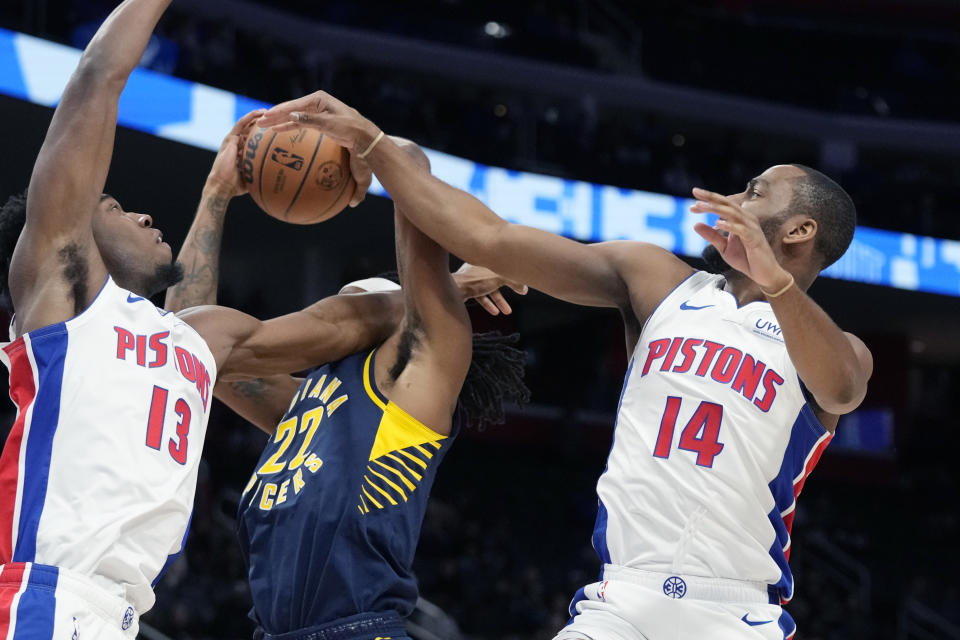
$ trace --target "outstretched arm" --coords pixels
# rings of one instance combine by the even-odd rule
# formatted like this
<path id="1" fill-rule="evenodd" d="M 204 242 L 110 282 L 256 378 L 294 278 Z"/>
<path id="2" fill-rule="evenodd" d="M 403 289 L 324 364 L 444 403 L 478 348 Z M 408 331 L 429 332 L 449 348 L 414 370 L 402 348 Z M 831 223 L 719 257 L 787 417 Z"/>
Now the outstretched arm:
<path id="1" fill-rule="evenodd" d="M 237 158 L 243 136 L 254 120 L 262 115 L 263 110 L 256 110 L 240 119 L 223 141 L 204 185 L 196 215 L 178 256 L 178 262 L 184 267 L 184 279 L 166 291 L 165 306 L 170 311 L 178 312 L 190 307 L 216 304 L 220 254 L 226 210 L 231 199 L 246 192 L 245 183 L 240 179 Z M 285 374 L 264 378 L 218 382 L 214 390 L 215 396 L 243 418 L 269 434 L 274 432 L 301 380 Z"/>
<path id="2" fill-rule="evenodd" d="M 390 400 L 422 423 L 441 434 L 449 434 L 453 414 L 472 357 L 472 330 L 470 320 L 449 270 L 449 253 L 410 223 L 398 206 L 395 210 L 395 238 L 397 262 L 403 288 L 405 312 L 401 326 L 381 348 L 378 354 L 375 373 L 377 384 Z M 404 152 L 425 170 L 429 170 L 429 162 L 421 150 L 413 143 L 401 141 Z"/>
<path id="3" fill-rule="evenodd" d="M 34 166 L 28 193 L 26 224 L 11 263 L 10 284 L 21 332 L 70 318 L 92 300 L 106 276 L 106 270 L 93 239 L 92 216 L 100 202 L 113 150 L 118 101 L 128 77 L 140 59 L 155 25 L 171 0 L 126 0 L 113 11 L 97 32 L 83 54 L 63 93 Z"/>
<path id="4" fill-rule="evenodd" d="M 317 128 L 352 151 L 352 161 L 364 155 L 383 185 L 414 224 L 446 249 L 469 262 L 491 268 L 498 273 L 562 299 L 583 305 L 616 307 L 643 320 L 667 293 L 693 270 L 666 250 L 643 243 L 609 243 L 586 245 L 540 230 L 506 222 L 473 197 L 440 181 L 421 168 L 387 136 L 370 148 L 380 130 L 355 110 L 322 91 L 309 96 L 274 107 L 258 122 L 258 126 L 296 127 L 309 126 Z"/>
<path id="5" fill-rule="evenodd" d="M 263 114 L 264 110 L 256 110 L 242 117 L 224 139 L 204 185 L 196 214 L 177 259 L 184 269 L 184 279 L 166 291 L 165 308 L 177 312 L 193 306 L 216 304 L 219 268 L 219 259 L 226 211 L 231 199 L 247 192 L 246 185 L 240 177 L 237 160 L 243 137 L 254 121 Z"/>

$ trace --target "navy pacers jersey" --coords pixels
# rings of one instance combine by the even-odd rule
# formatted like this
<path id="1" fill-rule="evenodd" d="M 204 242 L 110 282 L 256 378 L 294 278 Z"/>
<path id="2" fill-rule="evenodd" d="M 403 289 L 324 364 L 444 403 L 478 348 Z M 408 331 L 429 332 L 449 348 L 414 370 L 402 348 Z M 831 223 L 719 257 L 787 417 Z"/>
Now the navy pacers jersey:
<path id="1" fill-rule="evenodd" d="M 256 621 L 272 635 L 322 624 L 359 613 L 394 612 L 407 616 L 417 600 L 417 587 L 411 568 L 430 489 L 438 466 L 456 434 L 456 419 L 450 437 L 437 434 L 381 395 L 372 376 L 375 352 L 359 353 L 315 370 L 303 383 L 265 449 L 241 499 L 239 511 L 240 542 L 246 558 Z"/>

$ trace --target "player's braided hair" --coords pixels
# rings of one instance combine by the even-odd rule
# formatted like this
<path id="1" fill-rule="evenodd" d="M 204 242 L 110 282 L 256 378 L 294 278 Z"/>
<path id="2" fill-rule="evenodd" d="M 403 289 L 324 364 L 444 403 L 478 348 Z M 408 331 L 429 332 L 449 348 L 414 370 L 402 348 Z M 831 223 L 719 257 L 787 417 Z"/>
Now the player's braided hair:
<path id="1" fill-rule="evenodd" d="M 22 193 L 10 196 L 0 211 L 0 306 L 12 311 L 12 305 L 10 301 L 9 284 L 9 269 L 12 256 L 26 219 L 26 207 L 27 193 L 25 189 Z"/>
<path id="2" fill-rule="evenodd" d="M 523 379 L 525 371 L 525 352 L 515 346 L 519 341 L 519 333 L 507 335 L 495 332 L 473 333 L 473 353 L 469 369 L 459 397 L 459 404 L 466 426 L 481 428 L 488 424 L 502 424 L 505 419 L 504 405 L 507 401 L 517 404 L 528 402 L 531 394 Z"/>
<path id="3" fill-rule="evenodd" d="M 516 347 L 520 338 L 518 333 L 506 335 L 493 331 L 489 332 L 474 332 L 472 338 L 472 357 L 469 369 L 459 396 L 459 409 L 466 426 L 481 429 L 489 424 L 502 424 L 505 420 L 504 404 L 510 402 L 516 404 L 527 403 L 530 398 L 530 392 L 524 381 L 525 367 L 525 351 Z M 399 274 L 395 271 L 386 271 L 375 276 L 399 283 Z M 402 355 L 395 376 L 403 369 L 409 356 L 409 350 L 405 359 Z"/>

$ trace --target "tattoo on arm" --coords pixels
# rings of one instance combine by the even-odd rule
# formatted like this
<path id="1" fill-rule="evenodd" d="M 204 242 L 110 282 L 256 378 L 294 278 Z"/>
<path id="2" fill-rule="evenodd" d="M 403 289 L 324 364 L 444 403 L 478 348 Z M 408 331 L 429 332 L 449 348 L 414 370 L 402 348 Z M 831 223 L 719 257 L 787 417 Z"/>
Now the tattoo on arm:
<path id="1" fill-rule="evenodd" d="M 205 198 L 201 204 L 201 210 L 198 214 L 180 254 L 180 261 L 184 268 L 184 273 L 181 282 L 171 289 L 168 298 L 167 306 L 178 310 L 205 304 L 215 304 L 219 270 L 219 257 L 225 214 L 230 198 L 217 195 Z"/>
<path id="2" fill-rule="evenodd" d="M 264 379 L 253 379 L 255 380 L 229 382 L 228 385 L 233 391 L 242 397 L 249 399 L 263 399 L 267 393 L 269 385 Z"/>

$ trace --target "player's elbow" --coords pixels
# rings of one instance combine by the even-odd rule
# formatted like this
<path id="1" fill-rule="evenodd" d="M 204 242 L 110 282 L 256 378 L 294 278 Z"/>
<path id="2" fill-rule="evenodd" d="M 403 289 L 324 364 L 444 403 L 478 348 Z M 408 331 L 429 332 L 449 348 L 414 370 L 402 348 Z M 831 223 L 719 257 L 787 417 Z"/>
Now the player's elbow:
<path id="1" fill-rule="evenodd" d="M 862 372 L 851 370 L 845 372 L 837 382 L 826 392 L 816 395 L 817 404 L 826 412 L 836 415 L 843 415 L 851 412 L 857 408 L 865 398 L 867 390 L 867 379 Z"/>
<path id="2" fill-rule="evenodd" d="M 489 268 L 500 273 L 502 269 L 502 262 L 510 256 L 511 237 L 516 226 L 498 217 L 493 217 L 485 220 L 472 233 L 462 239 L 466 245 L 462 251 L 453 251 L 457 256 L 472 264 Z"/>
<path id="3" fill-rule="evenodd" d="M 118 95 L 122 92 L 132 69 L 128 65 L 120 64 L 105 54 L 87 49 L 81 58 L 79 63 L 70 80 L 71 84 L 95 88 L 102 91 L 109 91 Z"/>

